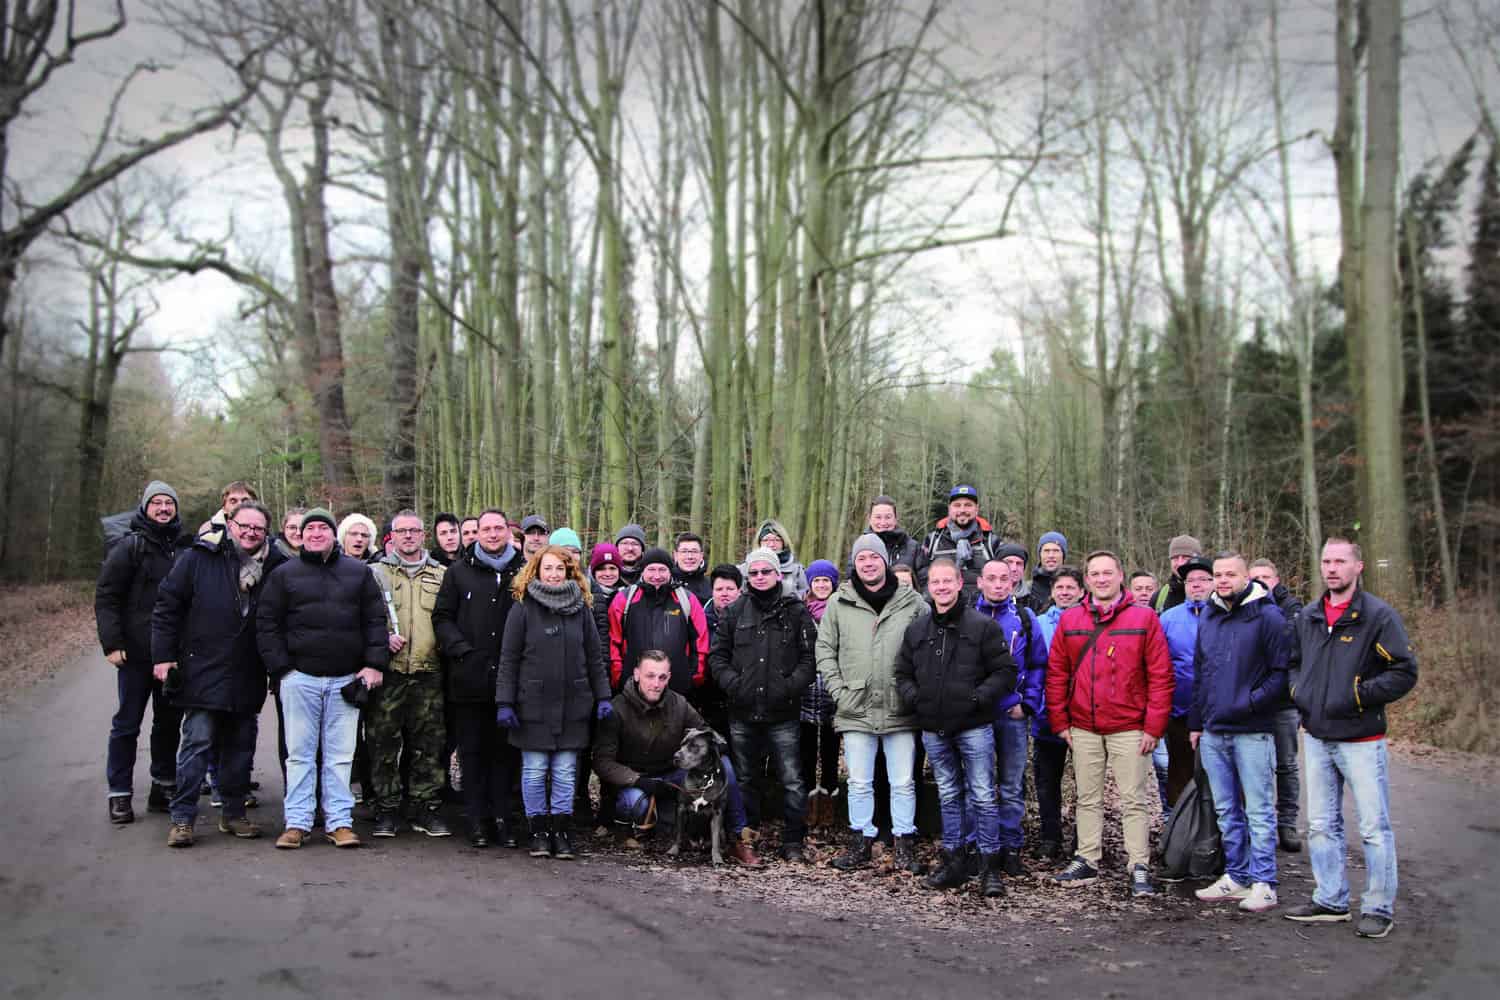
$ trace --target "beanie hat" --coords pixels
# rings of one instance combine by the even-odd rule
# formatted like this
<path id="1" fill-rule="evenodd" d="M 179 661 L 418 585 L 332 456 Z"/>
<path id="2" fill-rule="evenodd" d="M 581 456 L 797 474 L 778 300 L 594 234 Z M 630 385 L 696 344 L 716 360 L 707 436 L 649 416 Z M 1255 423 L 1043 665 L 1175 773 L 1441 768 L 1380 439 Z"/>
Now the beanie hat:
<path id="1" fill-rule="evenodd" d="M 549 544 L 564 547 L 582 549 L 581 540 L 577 533 L 572 528 L 562 527 L 553 531 L 549 538 Z"/>
<path id="2" fill-rule="evenodd" d="M 1050 543 L 1056 544 L 1061 548 L 1064 560 L 1066 559 L 1068 551 L 1068 542 L 1065 536 L 1061 532 L 1055 531 L 1048 531 L 1041 535 L 1037 544 L 1037 554 L 1040 559 L 1040 551 L 1043 546 Z"/>
<path id="3" fill-rule="evenodd" d="M 600 542 L 595 544 L 591 552 L 589 567 L 591 573 L 596 571 L 602 566 L 607 565 L 620 566 L 621 562 L 618 550 L 611 542 Z"/>
<path id="4" fill-rule="evenodd" d="M 318 521 L 325 523 L 330 529 L 336 531 L 337 526 L 331 512 L 325 508 L 315 507 L 305 512 L 301 519 L 300 526 L 305 527 L 309 522 Z"/>
<path id="5" fill-rule="evenodd" d="M 994 549 L 993 558 L 999 560 L 1014 556 L 1023 559 L 1023 564 L 1029 561 L 1029 556 L 1025 548 L 1014 542 L 1003 542 Z"/>
<path id="6" fill-rule="evenodd" d="M 883 561 L 888 565 L 890 564 L 890 556 L 884 541 L 877 535 L 868 531 L 857 538 L 851 550 L 850 561 L 852 566 L 860 552 L 870 551 L 880 556 Z"/>
<path id="7" fill-rule="evenodd" d="M 617 547 L 620 541 L 629 538 L 635 540 L 644 547 L 647 543 L 646 535 L 642 527 L 638 524 L 630 523 L 621 528 L 615 537 L 614 542 Z"/>
<path id="8" fill-rule="evenodd" d="M 962 498 L 968 498 L 973 500 L 977 503 L 979 500 L 979 492 L 974 486 L 966 484 L 960 484 L 953 487 L 950 493 L 949 498 L 950 502 L 955 499 Z"/>
<path id="9" fill-rule="evenodd" d="M 639 567 L 642 571 L 648 566 L 659 563 L 665 566 L 670 570 L 673 566 L 672 558 L 665 549 L 654 546 L 645 550 L 639 562 Z"/>
<path id="10" fill-rule="evenodd" d="M 821 577 L 830 579 L 833 585 L 837 588 L 840 576 L 836 567 L 831 561 L 819 559 L 813 562 L 806 568 L 806 576 L 809 581 Z"/>
<path id="11" fill-rule="evenodd" d="M 153 480 L 147 484 L 143 493 L 140 505 L 143 510 L 153 497 L 159 495 L 169 496 L 175 504 L 180 504 L 178 494 L 169 484 L 158 480 Z"/>
<path id="12" fill-rule="evenodd" d="M 1202 554 L 1202 546 L 1198 539 L 1187 535 L 1180 535 L 1172 538 L 1169 543 L 1169 559 L 1179 556 L 1195 556 Z"/>
<path id="13" fill-rule="evenodd" d="M 747 569 L 756 562 L 765 562 L 778 569 L 779 573 L 780 563 L 778 554 L 769 548 L 757 547 L 749 552 L 746 557 L 745 564 Z"/>

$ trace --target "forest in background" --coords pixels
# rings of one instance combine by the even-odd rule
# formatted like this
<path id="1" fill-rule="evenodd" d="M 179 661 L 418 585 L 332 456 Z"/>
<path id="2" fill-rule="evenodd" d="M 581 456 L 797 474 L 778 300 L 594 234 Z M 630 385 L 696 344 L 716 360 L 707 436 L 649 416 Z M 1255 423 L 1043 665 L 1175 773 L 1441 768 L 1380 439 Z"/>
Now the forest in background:
<path id="1" fill-rule="evenodd" d="M 690 527 L 706 535 L 712 560 L 739 558 L 761 518 L 785 522 L 800 558 L 842 557 L 875 493 L 892 494 L 914 535 L 941 513 L 951 483 L 974 482 L 1001 530 L 1029 543 L 1049 528 L 1156 569 L 1174 533 L 1272 558 L 1308 593 L 1318 539 L 1337 530 L 1361 540 L 1380 593 L 1450 604 L 1462 590 L 1494 607 L 1500 516 L 1496 399 L 1500 399 L 1500 191 L 1495 120 L 1485 92 L 1500 70 L 1500 14 L 1476 0 L 1413 11 L 1392 0 L 1106 3 L 1002 56 L 965 45 L 974 9 L 916 1 L 340 0 L 157 3 L 132 5 L 184 58 L 217 68 L 214 91 L 125 129 L 114 100 L 91 149 L 40 177 L 1 168 L 4 403 L 0 414 L 0 573 L 36 580 L 89 572 L 98 563 L 98 515 L 134 505 L 147 478 L 172 481 L 192 522 L 213 510 L 223 482 L 246 477 L 274 509 L 309 501 L 382 515 L 412 503 L 425 514 L 494 504 L 576 527 L 588 542 L 636 519 L 663 540 Z M 103 3 L 88 27 L 67 3 L 9 0 L 0 124 L 9 141 L 90 56 L 116 43 L 127 5 Z M 265 172 L 273 195 L 206 221 L 183 212 L 189 190 L 156 153 L 226 135 Z M 1439 157 L 1403 162 L 1399 93 L 1418 56 L 1417 72 L 1460 81 L 1462 128 Z M 211 272 L 240 289 L 236 319 L 189 344 L 152 336 L 163 284 Z M 1028 290 L 993 289 L 990 328 L 959 326 L 943 305 L 968 262 L 1027 246 Z M 279 240 L 249 240 L 234 226 L 251 215 Z M 1311 178 L 1311 160 L 1332 164 L 1336 191 Z M 51 293 L 62 281 L 77 294 L 64 309 Z M 1336 260 L 1315 251 L 1332 227 Z M 1403 47 L 1403 27 L 1433 44 Z"/>

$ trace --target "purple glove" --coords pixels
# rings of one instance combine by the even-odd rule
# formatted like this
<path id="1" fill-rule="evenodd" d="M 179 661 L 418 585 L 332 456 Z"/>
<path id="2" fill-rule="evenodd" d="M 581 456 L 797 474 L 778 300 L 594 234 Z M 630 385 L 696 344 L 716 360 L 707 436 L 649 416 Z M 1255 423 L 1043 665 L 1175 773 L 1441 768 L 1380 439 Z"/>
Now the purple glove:
<path id="1" fill-rule="evenodd" d="M 613 714 L 612 704 L 608 701 L 601 700 L 596 705 L 596 720 L 603 721 L 611 717 Z"/>
<path id="2" fill-rule="evenodd" d="M 514 729 L 519 727 L 520 721 L 517 716 L 513 707 L 507 704 L 497 706 L 496 721 L 498 726 L 505 729 Z"/>

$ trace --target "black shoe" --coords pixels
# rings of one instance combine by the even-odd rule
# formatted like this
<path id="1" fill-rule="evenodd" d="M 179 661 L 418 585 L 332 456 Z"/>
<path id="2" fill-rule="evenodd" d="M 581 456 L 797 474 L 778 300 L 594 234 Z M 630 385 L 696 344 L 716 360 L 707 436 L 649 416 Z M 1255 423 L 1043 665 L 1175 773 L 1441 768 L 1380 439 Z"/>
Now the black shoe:
<path id="1" fill-rule="evenodd" d="M 505 848 L 514 849 L 519 847 L 514 828 L 511 824 L 502 819 L 488 821 L 491 840 L 496 844 Z"/>
<path id="2" fill-rule="evenodd" d="M 1089 885 L 1097 880 L 1098 872 L 1090 863 L 1080 856 L 1075 856 L 1066 868 L 1053 877 L 1054 881 L 1066 887 L 1076 887 Z"/>
<path id="3" fill-rule="evenodd" d="M 451 836 L 451 830 L 438 810 L 421 810 L 418 814 L 416 819 L 412 820 L 411 825 L 413 830 L 424 833 L 430 837 L 446 837 Z"/>
<path id="4" fill-rule="evenodd" d="M 1282 913 L 1286 919 L 1301 923 L 1342 922 L 1348 922 L 1352 919 L 1349 910 L 1326 907 L 1313 901 L 1286 910 Z"/>
<path id="5" fill-rule="evenodd" d="M 554 856 L 560 860 L 572 860 L 576 858 L 576 854 L 571 838 L 572 816 L 565 814 L 551 816 L 553 834 Z"/>
<path id="6" fill-rule="evenodd" d="M 530 857 L 550 857 L 553 853 L 553 846 L 549 823 L 549 817 L 542 815 L 529 817 L 529 823 L 531 836 Z"/>
<path id="7" fill-rule="evenodd" d="M 175 789 L 169 786 L 165 786 L 152 782 L 146 805 L 148 812 L 159 813 L 168 813 L 170 809 L 170 802 L 175 793 Z"/>
<path id="8" fill-rule="evenodd" d="M 1281 850 L 1288 853 L 1300 853 L 1302 846 L 1301 838 L 1295 827 L 1281 827 L 1278 831 L 1278 845 Z"/>
<path id="9" fill-rule="evenodd" d="M 1021 859 L 1019 850 L 1003 848 L 999 853 L 1002 873 L 1010 877 L 1024 877 L 1029 874 Z"/>
<path id="10" fill-rule="evenodd" d="M 926 867 L 916 857 L 915 839 L 913 835 L 903 835 L 895 837 L 894 850 L 894 867 L 899 871 L 905 871 L 915 875 L 925 874 Z"/>
<path id="11" fill-rule="evenodd" d="M 1004 860 L 1006 855 L 1003 851 L 983 856 L 983 868 L 980 884 L 980 891 L 982 896 L 988 898 L 997 898 L 1005 896 L 1004 879 Z"/>
<path id="12" fill-rule="evenodd" d="M 108 809 L 109 821 L 115 825 L 122 825 L 134 822 L 134 816 L 131 798 L 125 795 L 108 797 Z"/>
<path id="13" fill-rule="evenodd" d="M 1143 864 L 1138 864 L 1132 867 L 1130 875 L 1130 893 L 1133 898 L 1151 897 L 1156 895 L 1156 889 L 1147 866 Z"/>
<path id="14" fill-rule="evenodd" d="M 1039 860 L 1046 861 L 1059 861 L 1063 859 L 1064 855 L 1061 843 L 1055 840 L 1044 840 L 1039 842 L 1032 855 Z"/>
<path id="15" fill-rule="evenodd" d="M 862 831 L 850 830 L 844 852 L 830 861 L 831 867 L 841 871 L 850 871 L 866 867 L 870 864 L 874 839 L 863 835 Z"/>
<path id="16" fill-rule="evenodd" d="M 780 849 L 779 855 L 782 860 L 792 863 L 803 863 L 806 859 L 801 841 L 785 842 Z"/>
<path id="17" fill-rule="evenodd" d="M 943 849 L 940 853 L 940 859 L 937 869 L 923 881 L 924 886 L 931 889 L 948 889 L 961 887 L 968 878 L 966 871 L 966 860 L 962 855 L 962 847 L 959 852 L 953 852 Z"/>
<path id="18" fill-rule="evenodd" d="M 378 838 L 393 838 L 397 836 L 397 825 L 395 816 L 392 812 L 380 811 L 375 814 L 372 836 Z"/>
<path id="19" fill-rule="evenodd" d="M 490 821 L 471 821 L 469 828 L 469 842 L 472 847 L 482 849 L 490 846 L 491 840 L 489 827 Z"/>
<path id="20" fill-rule="evenodd" d="M 1375 939 L 1382 938 L 1388 935 L 1395 924 L 1392 918 L 1379 915 L 1366 913 L 1361 915 L 1356 928 L 1356 933 L 1359 937 Z"/>
<path id="21" fill-rule="evenodd" d="M 201 783 L 199 793 L 201 797 L 211 795 L 212 791 L 213 791 L 212 786 L 206 779 Z"/>
<path id="22" fill-rule="evenodd" d="M 965 845 L 962 849 L 962 859 L 965 877 L 977 877 L 983 872 L 983 861 L 982 856 L 976 844 L 971 843 Z"/>

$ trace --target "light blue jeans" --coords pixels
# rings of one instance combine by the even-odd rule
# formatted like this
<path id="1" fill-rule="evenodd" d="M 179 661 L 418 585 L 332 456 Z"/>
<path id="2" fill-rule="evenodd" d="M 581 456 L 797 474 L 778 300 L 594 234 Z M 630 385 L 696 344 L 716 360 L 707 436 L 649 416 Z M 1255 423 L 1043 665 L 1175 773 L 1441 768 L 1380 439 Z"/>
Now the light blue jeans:
<path id="1" fill-rule="evenodd" d="M 1398 881 L 1396 844 L 1389 814 L 1389 790 L 1386 739 L 1366 742 L 1322 741 L 1304 732 L 1303 752 L 1308 796 L 1308 843 L 1311 865 L 1317 885 L 1313 898 L 1317 904 L 1334 909 L 1348 909 L 1349 888 L 1345 866 L 1346 843 L 1342 811 L 1343 791 L 1347 781 L 1354 799 L 1367 871 L 1367 882 L 1360 904 L 1361 913 L 1392 917 Z"/>
<path id="2" fill-rule="evenodd" d="M 994 733 L 990 724 L 985 724 L 954 734 L 923 731 L 923 742 L 939 789 L 942 823 L 942 846 L 949 851 L 957 851 L 963 844 L 963 828 L 966 813 L 972 816 L 981 853 L 992 854 L 1000 850 L 998 814 L 995 797 L 995 762 Z"/>
<path id="3" fill-rule="evenodd" d="M 1203 767 L 1208 777 L 1220 829 L 1225 859 L 1225 871 L 1238 885 L 1247 886 L 1257 883 L 1277 884 L 1278 874 L 1275 854 L 1277 845 L 1275 769 L 1276 763 L 1275 740 L 1273 733 L 1219 733 L 1203 731 L 1198 746 Z"/>
<path id="4" fill-rule="evenodd" d="M 350 785 L 359 714 L 358 709 L 343 698 L 339 690 L 353 679 L 353 674 L 336 677 L 320 677 L 290 670 L 280 680 L 280 696 L 284 713 L 288 755 L 284 810 L 286 827 L 311 831 L 316 806 L 318 780 L 321 776 L 324 829 L 329 831 L 352 826 L 353 797 Z M 320 742 L 323 750 L 321 775 L 316 770 Z"/>
<path id="5" fill-rule="evenodd" d="M 576 769 L 579 754 L 578 750 L 530 751 L 522 750 L 521 755 L 521 788 L 524 808 L 527 818 L 542 815 L 572 815 Z M 548 791 L 549 776 L 551 780 L 550 797 Z"/>
<path id="6" fill-rule="evenodd" d="M 879 735 L 853 731 L 843 733 L 845 761 L 849 774 L 847 803 L 851 830 L 860 831 L 867 837 L 876 837 L 879 831 L 874 822 L 875 803 L 874 790 L 875 764 L 878 748 L 883 748 L 890 791 L 890 804 L 893 835 L 902 836 L 915 834 L 916 799 L 914 773 L 916 734 L 910 731 L 890 733 Z"/>

